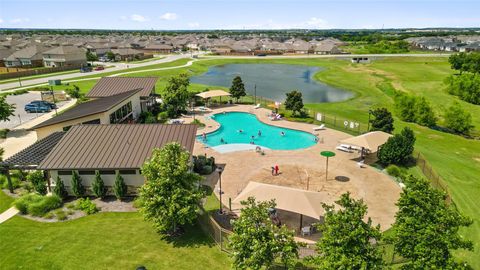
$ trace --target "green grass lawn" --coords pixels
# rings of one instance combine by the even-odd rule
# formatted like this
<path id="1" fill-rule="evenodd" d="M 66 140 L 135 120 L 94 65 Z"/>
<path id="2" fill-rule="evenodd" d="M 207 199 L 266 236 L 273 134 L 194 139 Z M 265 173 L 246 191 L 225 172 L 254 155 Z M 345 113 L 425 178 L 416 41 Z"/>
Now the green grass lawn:
<path id="1" fill-rule="evenodd" d="M 165 58 L 165 56 L 161 56 L 163 57 L 157 57 L 149 58 L 141 60 L 127 61 L 121 61 L 121 63 L 132 64 L 144 63 L 152 61 L 159 60 Z"/>
<path id="2" fill-rule="evenodd" d="M 154 230 L 150 223 L 144 221 L 140 213 L 100 213 L 70 221 L 55 223 L 44 223 L 33 221 L 17 216 L 0 225 L 0 269 L 133 269 L 142 264 L 148 269 L 229 269 L 230 261 L 226 253 L 221 252 L 211 239 L 202 232 L 198 226 L 188 227 L 186 233 L 177 239 L 171 240 L 162 240 Z"/>
<path id="3" fill-rule="evenodd" d="M 13 198 L 7 195 L 1 190 L 0 191 L 0 213 L 4 212 L 6 210 L 11 207 L 11 203 L 13 202 Z"/>

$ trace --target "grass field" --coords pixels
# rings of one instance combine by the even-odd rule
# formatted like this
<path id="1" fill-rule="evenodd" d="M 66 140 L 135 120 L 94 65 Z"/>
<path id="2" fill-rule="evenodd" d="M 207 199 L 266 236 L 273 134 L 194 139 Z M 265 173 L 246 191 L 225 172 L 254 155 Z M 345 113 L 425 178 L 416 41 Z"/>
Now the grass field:
<path id="1" fill-rule="evenodd" d="M 162 240 L 149 223 L 144 221 L 140 213 L 100 213 L 75 220 L 57 223 L 42 223 L 30 220 L 17 216 L 0 225 L 0 269 L 134 269 L 138 266 L 142 265 L 149 269 L 228 269 L 230 264 L 227 254 L 220 251 L 210 238 L 203 234 L 198 226 L 187 227 L 187 233 L 175 240 Z"/>
<path id="2" fill-rule="evenodd" d="M 449 106 L 455 99 L 472 113 L 475 128 L 477 135 L 480 129 L 480 106 L 469 104 L 445 92 L 444 79 L 452 73 L 449 67 L 446 57 L 438 58 L 427 58 L 413 57 L 411 58 L 387 58 L 375 61 L 370 64 L 352 64 L 348 61 L 331 59 L 254 59 L 250 60 L 234 59 L 217 59 L 196 61 L 192 66 L 170 70 L 141 72 L 125 76 L 155 76 L 159 78 L 157 85 L 157 93 L 161 93 L 168 79 L 172 76 L 185 72 L 191 75 L 205 72 L 209 66 L 230 63 L 275 63 L 308 65 L 325 67 L 325 70 L 315 74 L 315 78 L 328 84 L 351 91 L 356 94 L 354 98 L 343 102 L 315 104 L 305 104 L 309 109 L 353 120 L 365 125 L 368 120 L 368 110 L 373 106 L 381 106 L 393 109 L 393 89 L 423 96 L 433 105 L 435 111 L 440 118 L 439 123 L 442 123 L 441 115 L 445 108 Z M 397 132 L 406 126 L 412 127 L 417 137 L 416 149 L 422 152 L 434 168 L 447 182 L 450 192 L 459 211 L 473 218 L 474 222 L 470 228 L 460 231 L 465 237 L 474 241 L 475 245 L 475 252 L 458 252 L 459 257 L 468 261 L 476 269 L 480 269 L 480 210 L 480 199 L 480 142 L 473 140 L 400 121 L 396 119 L 395 127 Z M 81 87 L 83 93 L 88 91 L 95 82 L 94 80 L 72 83 Z M 207 86 L 191 84 L 190 90 L 194 91 L 203 90 Z M 187 63 L 186 59 L 168 63 L 169 67 Z"/>
<path id="3" fill-rule="evenodd" d="M 4 212 L 6 210 L 11 207 L 11 203 L 13 202 L 13 198 L 12 198 L 4 193 L 1 189 L 0 192 L 0 213 Z"/>

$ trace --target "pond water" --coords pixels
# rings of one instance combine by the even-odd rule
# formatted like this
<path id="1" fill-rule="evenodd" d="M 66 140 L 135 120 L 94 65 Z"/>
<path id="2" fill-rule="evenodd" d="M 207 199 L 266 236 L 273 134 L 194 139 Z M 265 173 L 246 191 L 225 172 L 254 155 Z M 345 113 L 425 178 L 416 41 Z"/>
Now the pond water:
<path id="1" fill-rule="evenodd" d="M 286 97 L 286 93 L 294 90 L 298 90 L 302 92 L 304 103 L 317 103 L 342 101 L 351 98 L 354 94 L 344 90 L 329 86 L 314 79 L 313 77 L 315 73 L 321 70 L 319 67 L 314 67 L 299 65 L 275 64 L 225 64 L 227 65 L 211 66 L 206 73 L 196 76 L 190 77 L 192 83 L 216 86 L 230 87 L 234 76 L 241 76 L 248 94 L 254 95 L 254 88 L 255 84 L 257 96 L 261 96 L 273 100 L 283 102 Z"/>

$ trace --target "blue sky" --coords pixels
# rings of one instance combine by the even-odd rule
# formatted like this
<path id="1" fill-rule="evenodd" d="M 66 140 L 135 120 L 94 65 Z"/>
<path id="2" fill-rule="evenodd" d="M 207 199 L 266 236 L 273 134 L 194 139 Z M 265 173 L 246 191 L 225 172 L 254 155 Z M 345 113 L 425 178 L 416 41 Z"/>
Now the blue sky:
<path id="1" fill-rule="evenodd" d="M 255 0 L 196 0 L 178 1 L 166 0 L 162 1 L 144 0 L 52 0 L 48 1 L 38 0 L 0 0 L 0 28 L 62 28 L 167 30 L 184 29 L 274 29 L 297 28 L 322 29 L 341 28 L 383 28 L 434 27 L 480 27 L 480 1 L 476 0 L 459 1 L 433 0 L 388 0 L 366 1 L 352 0 L 348 1 L 298 0 Z"/>

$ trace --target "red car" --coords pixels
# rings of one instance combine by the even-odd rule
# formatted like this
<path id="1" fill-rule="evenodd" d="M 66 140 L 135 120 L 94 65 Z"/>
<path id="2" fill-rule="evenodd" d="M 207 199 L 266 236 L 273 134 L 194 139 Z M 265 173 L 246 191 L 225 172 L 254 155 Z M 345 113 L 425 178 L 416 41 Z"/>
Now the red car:
<path id="1" fill-rule="evenodd" d="M 95 69 L 97 71 L 106 69 L 103 67 L 105 66 L 97 66 Z"/>

